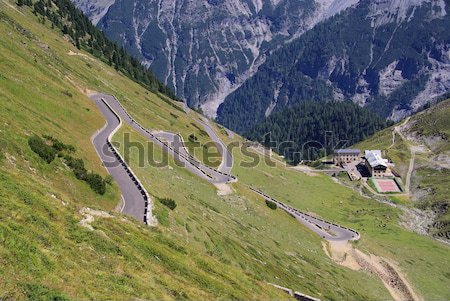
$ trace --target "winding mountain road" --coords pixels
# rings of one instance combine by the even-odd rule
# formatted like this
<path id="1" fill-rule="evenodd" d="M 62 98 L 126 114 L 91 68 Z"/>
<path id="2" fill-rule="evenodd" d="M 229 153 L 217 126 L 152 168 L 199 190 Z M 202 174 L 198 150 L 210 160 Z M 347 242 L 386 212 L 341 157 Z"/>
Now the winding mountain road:
<path id="1" fill-rule="evenodd" d="M 121 120 L 101 98 L 93 97 L 93 99 L 100 110 L 105 117 L 107 124 L 92 137 L 92 142 L 99 156 L 108 172 L 116 181 L 122 193 L 122 197 L 123 203 L 120 211 L 139 220 L 146 224 L 155 225 L 157 220 L 152 216 L 152 202 L 148 194 L 137 178 L 111 143 L 110 139 L 121 126 Z"/>
<path id="2" fill-rule="evenodd" d="M 115 148 L 111 143 L 111 138 L 115 134 L 122 124 L 122 120 L 146 138 L 159 146 L 180 162 L 191 172 L 213 184 L 226 183 L 237 180 L 230 173 L 232 166 L 232 155 L 210 125 L 208 120 L 196 121 L 203 125 L 208 134 L 217 145 L 222 155 L 222 162 L 218 169 L 206 166 L 201 163 L 189 154 L 180 135 L 164 131 L 152 132 L 135 121 L 114 96 L 98 93 L 90 96 L 105 117 L 107 122 L 105 126 L 93 137 L 92 142 L 104 165 L 117 182 L 121 190 L 124 203 L 121 211 L 149 224 L 156 224 L 156 219 L 151 215 L 152 203 L 148 194 L 133 172 Z M 353 230 L 312 216 L 289 206 L 253 188 L 248 187 L 253 191 L 267 200 L 273 202 L 280 208 L 293 216 L 308 228 L 328 241 L 346 241 L 359 239 L 359 233 Z"/>
<path id="3" fill-rule="evenodd" d="M 314 217 L 306 213 L 302 212 L 283 203 L 256 189 L 249 187 L 252 191 L 261 196 L 265 199 L 274 203 L 281 209 L 293 216 L 301 223 L 318 235 L 322 238 L 328 241 L 343 242 L 357 240 L 360 238 L 360 234 L 356 231 L 336 224 L 328 222 L 319 218 Z"/>
<path id="4" fill-rule="evenodd" d="M 212 129 L 211 125 L 208 119 L 204 116 L 200 116 L 201 121 L 198 118 L 191 116 L 197 123 L 201 124 L 206 132 L 216 145 L 222 157 L 221 165 L 216 169 L 225 174 L 231 174 L 231 170 L 233 166 L 233 160 L 231 152 L 229 151 L 227 147 L 220 138 L 219 138 L 214 129 Z M 183 103 L 183 109 L 188 115 L 191 111 L 185 100 Z M 227 129 L 225 129 L 229 137 L 232 138 L 234 137 L 234 133 Z"/>
<path id="5" fill-rule="evenodd" d="M 114 96 L 106 94 L 95 94 L 90 96 L 94 101 L 102 100 L 108 104 L 115 113 L 126 123 L 143 136 L 157 145 L 166 151 L 191 172 L 206 180 L 211 183 L 226 183 L 236 181 L 236 178 L 228 173 L 228 174 L 214 168 L 204 165 L 187 152 L 182 139 L 180 135 L 162 131 L 156 132 L 155 133 L 145 128 L 136 121 L 131 116 Z"/>
<path id="6" fill-rule="evenodd" d="M 231 170 L 233 166 L 233 160 L 231 152 L 229 151 L 227 147 L 216 133 L 216 131 L 212 128 L 210 123 L 207 118 L 202 116 L 200 120 L 194 118 L 198 123 L 202 125 L 206 132 L 216 145 L 222 157 L 221 165 L 216 169 L 225 174 L 231 174 Z"/>
<path id="7" fill-rule="evenodd" d="M 111 143 L 111 138 L 120 127 L 122 123 L 122 120 L 143 136 L 157 145 L 167 152 L 191 172 L 213 184 L 221 184 L 237 181 L 236 177 L 232 176 L 227 169 L 218 170 L 204 165 L 189 154 L 180 135 L 162 131 L 154 133 L 144 127 L 134 120 L 131 116 L 114 96 L 100 93 L 90 95 L 90 98 L 95 102 L 106 119 L 107 123 L 93 138 L 92 142 L 96 150 L 104 165 L 117 182 L 121 190 L 124 204 L 123 203 L 122 212 L 151 225 L 157 222 L 151 214 L 152 205 L 150 197 L 135 175 L 121 156 Z M 232 160 L 231 154 L 227 159 Z"/>

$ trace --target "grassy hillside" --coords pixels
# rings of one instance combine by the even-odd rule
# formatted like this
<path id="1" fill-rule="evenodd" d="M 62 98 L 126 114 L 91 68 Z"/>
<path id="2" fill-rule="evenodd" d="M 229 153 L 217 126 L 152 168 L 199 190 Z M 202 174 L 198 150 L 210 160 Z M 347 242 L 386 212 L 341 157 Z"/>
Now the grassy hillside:
<path id="1" fill-rule="evenodd" d="M 96 218 L 93 231 L 78 225 L 83 216 L 79 210 L 85 206 L 111 212 L 121 197 L 116 186 L 108 187 L 106 196 L 98 196 L 84 182 L 78 181 L 59 159 L 48 165 L 28 148 L 27 139 L 32 134 L 50 134 L 78 148 L 76 155 L 83 158 L 88 168 L 106 176 L 90 140 L 91 135 L 104 124 L 104 119 L 90 100 L 81 92 L 81 88 L 88 87 L 117 94 L 130 103 L 137 93 L 149 99 L 142 102 L 155 102 L 151 108 L 164 118 L 149 121 L 156 127 L 170 125 L 169 115 L 177 110 L 157 97 L 93 59 L 67 55 L 69 51 L 76 51 L 61 35 L 51 30 L 49 24 L 39 24 L 34 16 L 26 9 L 17 10 L 13 3 L 1 1 L 0 6 L 0 117 L 0 185 L 0 263 L 0 298 L 42 300 L 70 298 L 77 299 L 174 299 L 191 298 L 195 299 L 234 298 L 246 299 L 281 298 L 286 296 L 239 268 L 221 262 L 217 259 L 168 237 L 157 229 L 150 229 L 116 213 L 110 218 Z M 183 129 L 190 125 L 186 122 L 182 125 Z M 172 130 L 181 127 L 174 124 Z"/>
<path id="2" fill-rule="evenodd" d="M 2 266 L 0 273 L 0 298 L 15 299 L 71 298 L 76 299 L 124 299 L 131 298 L 164 299 L 186 298 L 197 299 L 274 299 L 287 298 L 285 294 L 267 285 L 266 281 L 283 284 L 304 292 L 329 298 L 374 299 L 379 295 L 388 296 L 380 282 L 372 276 L 343 269 L 334 265 L 322 252 L 319 239 L 286 215 L 278 211 L 274 213 L 262 202 L 246 191 L 240 196 L 219 197 L 213 187 L 174 165 L 165 169 L 139 169 L 138 173 L 155 199 L 169 197 L 176 200 L 178 207 L 170 212 L 156 200 L 156 212 L 161 226 L 153 230 L 111 211 L 119 201 L 120 194 L 116 186 L 108 186 L 106 195 L 98 196 L 83 182 L 77 180 L 59 158 L 49 165 L 30 150 L 26 140 L 33 134 L 50 134 L 77 147 L 77 156 L 83 158 L 88 169 L 106 176 L 89 138 L 104 124 L 104 119 L 84 93 L 89 89 L 115 94 L 138 120 L 148 128 L 169 130 L 182 133 L 185 137 L 198 131 L 199 125 L 171 104 L 122 76 L 113 69 L 74 48 L 61 34 L 51 29 L 49 23 L 42 24 L 25 8 L 16 8 L 12 2 L 1 2 L 0 17 L 0 84 L 1 122 L 0 129 L 1 153 L 0 166 L 1 184 L 0 259 Z M 80 211 L 86 207 L 109 212 L 110 218 L 95 217 L 94 232 L 79 225 L 84 216 Z M 133 133 L 134 139 L 143 139 Z M 362 284 L 355 288 L 354 282 Z"/>
<path id="3" fill-rule="evenodd" d="M 444 264 L 450 256 L 450 247 L 427 237 L 420 236 L 405 229 L 399 224 L 401 211 L 374 201 L 363 198 L 355 192 L 332 181 L 328 176 L 320 175 L 311 176 L 278 166 L 278 168 L 273 168 L 261 166 L 254 171 L 236 166 L 235 173 L 239 178 L 240 183 L 252 184 L 278 199 L 297 208 L 314 213 L 326 219 L 334 221 L 360 231 L 362 236 L 355 246 L 366 252 L 389 258 L 396 261 L 414 285 L 415 290 L 426 299 L 435 300 L 446 299 L 450 297 L 448 290 L 443 287 L 449 287 L 450 279 L 448 265 Z M 236 160 L 239 160 L 239 155 L 236 151 Z"/>
<path id="4" fill-rule="evenodd" d="M 450 137 L 450 98 L 449 100 L 443 101 L 439 103 L 435 106 L 413 117 L 413 121 L 409 130 L 410 133 L 415 133 L 418 139 L 422 140 L 434 153 L 442 154 L 450 151 L 450 145 L 449 141 Z M 431 140 L 430 138 L 436 138 Z"/>
<path id="5" fill-rule="evenodd" d="M 393 160 L 397 170 L 405 180 L 411 157 L 411 146 L 415 152 L 414 167 L 411 178 L 411 204 L 423 209 L 432 209 L 437 215 L 436 221 L 430 231 L 435 236 L 450 239 L 450 209 L 449 187 L 450 177 L 450 100 L 445 100 L 428 109 L 413 116 L 409 120 L 402 122 L 401 132 L 403 136 L 395 132 L 395 141 L 392 145 L 392 136 L 395 126 L 380 132 L 369 139 L 355 146 L 364 149 L 382 149 L 387 157 Z"/>
<path id="6" fill-rule="evenodd" d="M 385 300 L 391 298 L 378 278 L 365 272 L 357 272 L 338 266 L 325 255 L 319 237 L 279 210 L 271 210 L 247 188 L 246 184 L 253 185 L 294 206 L 354 228 L 363 233 L 357 248 L 396 260 L 419 294 L 429 299 L 449 299 L 450 274 L 445 264 L 450 254 L 449 248 L 432 240 L 404 230 L 398 223 L 398 210 L 362 198 L 351 190 L 336 184 L 325 176 L 310 177 L 278 165 L 275 169 L 261 164 L 252 169 L 238 165 L 243 161 L 250 161 L 238 150 L 234 150 L 235 166 L 232 172 L 239 177 L 231 195 L 219 196 L 215 187 L 176 166 L 171 159 L 169 167 L 158 168 L 147 166 L 134 169 L 155 202 L 155 212 L 160 224 L 157 228 L 148 228 L 111 210 L 119 203 L 120 193 L 115 185 L 109 186 L 105 196 L 99 197 L 83 182 L 77 180 L 59 159 L 48 165 L 29 149 L 26 139 L 32 134 L 50 134 L 77 147 L 76 155 L 83 158 L 88 168 L 106 176 L 90 142 L 91 136 L 105 121 L 85 94 L 86 89 L 115 94 L 140 123 L 149 128 L 180 132 L 186 138 L 193 133 L 201 134 L 197 124 L 179 109 L 85 53 L 79 53 L 61 34 L 51 29 L 50 24 L 42 24 L 25 8 L 18 10 L 13 3 L 0 0 L 0 74 L 0 155 L 0 217 L 0 299 L 47 299 L 61 296 L 73 299 L 280 299 L 289 297 L 265 283 L 272 282 L 327 300 Z M 113 217 L 97 218 L 91 223 L 94 232 L 79 225 L 85 207 L 106 211 Z M 120 142 L 126 133 L 130 133 L 132 141 L 145 142 L 143 138 L 124 126 L 113 139 Z M 165 198 L 174 199 L 178 207 L 171 211 L 158 200 Z M 217 127 L 218 132 L 225 141 L 242 143 L 241 137 L 229 138 Z M 135 153 L 131 153 L 131 166 L 136 167 L 138 160 Z M 161 150 L 155 147 L 154 154 L 157 158 L 162 156 Z"/>

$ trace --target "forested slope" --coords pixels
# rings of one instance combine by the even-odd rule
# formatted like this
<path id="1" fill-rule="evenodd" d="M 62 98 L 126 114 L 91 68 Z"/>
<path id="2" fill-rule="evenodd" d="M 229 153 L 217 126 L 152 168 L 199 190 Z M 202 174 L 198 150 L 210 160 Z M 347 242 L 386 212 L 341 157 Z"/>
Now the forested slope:
<path id="1" fill-rule="evenodd" d="M 246 133 L 247 138 L 261 142 L 265 147 L 270 147 L 278 153 L 283 155 L 290 163 L 295 164 L 302 160 L 314 160 L 332 153 L 335 148 L 343 148 L 354 144 L 370 136 L 387 125 L 385 120 L 372 112 L 350 102 L 305 102 L 273 114 Z"/>
<path id="2" fill-rule="evenodd" d="M 314 100 L 325 101 L 350 99 L 356 103 L 367 106 L 382 116 L 398 120 L 418 110 L 426 102 L 446 93 L 450 90 L 450 69 L 448 53 L 450 42 L 450 18 L 448 1 L 433 1 L 429 2 L 415 1 L 378 1 L 363 0 L 357 5 L 319 24 L 296 40 L 271 55 L 254 76 L 226 98 L 225 102 L 219 107 L 217 121 L 240 133 L 247 131 L 273 112 L 280 111 L 303 101 Z"/>

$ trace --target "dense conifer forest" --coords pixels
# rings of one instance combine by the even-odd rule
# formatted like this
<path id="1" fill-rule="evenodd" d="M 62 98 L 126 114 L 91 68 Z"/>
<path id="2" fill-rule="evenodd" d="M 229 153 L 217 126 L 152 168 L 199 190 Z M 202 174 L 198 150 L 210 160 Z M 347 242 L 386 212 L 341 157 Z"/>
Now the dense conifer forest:
<path id="1" fill-rule="evenodd" d="M 247 138 L 258 141 L 267 147 L 271 147 L 274 151 L 285 156 L 290 163 L 296 164 L 301 160 L 313 160 L 331 153 L 334 148 L 342 148 L 347 147 L 370 136 L 377 131 L 387 126 L 388 122 L 374 113 L 351 102 L 305 102 L 276 113 L 269 117 L 246 133 Z"/>
<path id="2" fill-rule="evenodd" d="M 359 5 L 320 23 L 300 37 L 271 54 L 255 75 L 227 97 L 218 110 L 218 122 L 240 133 L 244 133 L 264 119 L 270 107 L 275 112 L 304 101 L 317 100 L 352 100 L 365 105 L 382 116 L 389 117 L 393 110 L 404 110 L 408 112 L 412 110 L 411 103 L 425 87 L 433 71 L 439 63 L 444 67 L 447 61 L 448 42 L 450 38 L 450 23 L 449 12 L 442 12 L 446 17 L 432 18 L 431 15 L 441 8 L 432 7 L 432 3 L 426 3 L 407 12 L 411 17 L 403 22 L 396 23 L 397 18 L 394 11 L 391 17 L 393 21 L 373 26 L 375 16 L 371 16 L 371 1 L 360 1 Z M 389 67 L 401 74 L 401 84 L 385 79 Z"/>

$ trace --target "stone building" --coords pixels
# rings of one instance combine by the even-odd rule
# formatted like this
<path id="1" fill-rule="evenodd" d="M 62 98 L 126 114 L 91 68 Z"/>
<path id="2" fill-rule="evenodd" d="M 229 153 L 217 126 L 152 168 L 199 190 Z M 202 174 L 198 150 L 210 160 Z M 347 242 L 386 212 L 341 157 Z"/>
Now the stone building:
<path id="1" fill-rule="evenodd" d="M 379 150 L 366 150 L 365 153 L 365 165 L 367 168 L 369 172 L 371 177 L 380 178 L 385 177 L 391 174 L 388 169 L 388 164 L 387 160 L 382 158 L 381 151 Z"/>
<path id="2" fill-rule="evenodd" d="M 335 164 L 348 163 L 361 160 L 361 151 L 358 149 L 336 149 L 333 155 L 333 163 Z"/>

